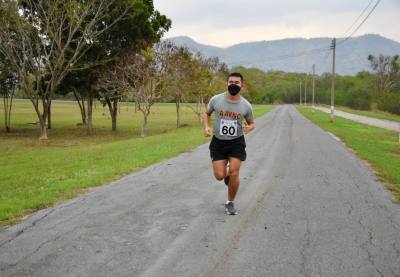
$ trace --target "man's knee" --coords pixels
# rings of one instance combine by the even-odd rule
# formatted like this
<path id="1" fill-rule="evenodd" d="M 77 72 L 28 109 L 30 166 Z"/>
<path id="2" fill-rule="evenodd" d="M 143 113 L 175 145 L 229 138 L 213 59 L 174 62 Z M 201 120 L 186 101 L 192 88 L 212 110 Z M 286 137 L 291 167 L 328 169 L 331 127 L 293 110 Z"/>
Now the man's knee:
<path id="1" fill-rule="evenodd" d="M 229 172 L 230 177 L 238 177 L 239 175 L 239 168 L 231 168 L 230 167 Z"/>
<path id="2" fill-rule="evenodd" d="M 225 175 L 225 173 L 223 172 L 214 172 L 214 175 L 217 180 L 220 181 L 223 179 L 224 179 Z"/>

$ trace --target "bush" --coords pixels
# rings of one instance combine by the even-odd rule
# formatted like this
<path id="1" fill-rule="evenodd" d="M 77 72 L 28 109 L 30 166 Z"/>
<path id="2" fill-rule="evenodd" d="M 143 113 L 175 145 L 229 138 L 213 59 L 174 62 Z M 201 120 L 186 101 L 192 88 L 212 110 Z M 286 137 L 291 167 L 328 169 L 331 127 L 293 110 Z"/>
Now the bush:
<path id="1" fill-rule="evenodd" d="M 381 110 L 389 112 L 395 114 L 399 114 L 400 116 L 400 91 L 396 91 L 398 92 L 390 92 L 386 93 L 384 97 L 381 97 L 378 101 L 378 108 Z"/>
<path id="2" fill-rule="evenodd" d="M 358 88 L 350 88 L 347 96 L 345 99 L 345 105 L 351 108 L 361 110 L 370 110 L 371 108 L 372 98 L 370 94 Z"/>

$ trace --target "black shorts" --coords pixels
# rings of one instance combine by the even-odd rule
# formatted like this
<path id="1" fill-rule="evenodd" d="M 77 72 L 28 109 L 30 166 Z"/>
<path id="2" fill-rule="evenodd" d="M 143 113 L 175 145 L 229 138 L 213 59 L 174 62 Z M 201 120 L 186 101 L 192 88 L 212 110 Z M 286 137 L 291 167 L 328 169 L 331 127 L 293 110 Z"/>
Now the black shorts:
<path id="1" fill-rule="evenodd" d="M 225 160 L 231 157 L 237 158 L 242 161 L 246 161 L 246 150 L 245 152 L 246 145 L 245 141 L 244 136 L 242 136 L 232 140 L 221 140 L 213 136 L 209 147 L 210 151 L 211 160 L 214 161 L 221 160 Z"/>

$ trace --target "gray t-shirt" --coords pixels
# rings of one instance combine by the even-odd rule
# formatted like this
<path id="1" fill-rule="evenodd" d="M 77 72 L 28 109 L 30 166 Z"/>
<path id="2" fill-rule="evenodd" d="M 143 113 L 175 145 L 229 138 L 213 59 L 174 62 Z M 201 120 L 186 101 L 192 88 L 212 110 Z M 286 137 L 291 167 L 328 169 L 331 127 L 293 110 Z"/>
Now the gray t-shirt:
<path id="1" fill-rule="evenodd" d="M 253 119 L 253 113 L 251 104 L 247 100 L 241 96 L 239 100 L 235 101 L 229 100 L 227 97 L 227 92 L 226 92 L 213 96 L 209 101 L 207 110 L 208 114 L 215 113 L 214 130 L 213 129 L 214 134 L 218 139 L 225 140 L 231 140 L 239 137 L 243 135 L 242 124 L 243 119 L 249 120 Z"/>

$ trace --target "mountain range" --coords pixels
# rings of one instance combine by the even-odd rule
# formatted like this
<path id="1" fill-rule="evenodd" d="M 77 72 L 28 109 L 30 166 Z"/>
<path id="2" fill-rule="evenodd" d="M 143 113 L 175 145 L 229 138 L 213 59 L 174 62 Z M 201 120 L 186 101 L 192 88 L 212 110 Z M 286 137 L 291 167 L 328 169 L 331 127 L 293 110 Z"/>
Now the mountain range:
<path id="1" fill-rule="evenodd" d="M 264 71 L 277 70 L 289 72 L 311 72 L 312 68 L 312 64 L 316 64 L 316 73 L 319 74 L 326 72 L 331 72 L 332 64 L 332 51 L 330 50 L 332 39 L 327 37 L 319 38 L 290 38 L 278 40 L 241 43 L 225 48 L 212 46 L 199 43 L 186 36 L 180 36 L 167 39 L 179 46 L 186 46 L 193 52 L 199 52 L 206 57 L 217 57 L 231 68 L 237 66 L 252 67 L 260 69 Z M 376 34 L 369 34 L 347 39 L 337 39 L 336 56 L 336 73 L 342 75 L 354 75 L 358 72 L 365 70 L 371 70 L 367 58 L 369 54 L 376 55 L 382 54 L 387 55 L 391 55 L 400 54 L 400 43 Z"/>

